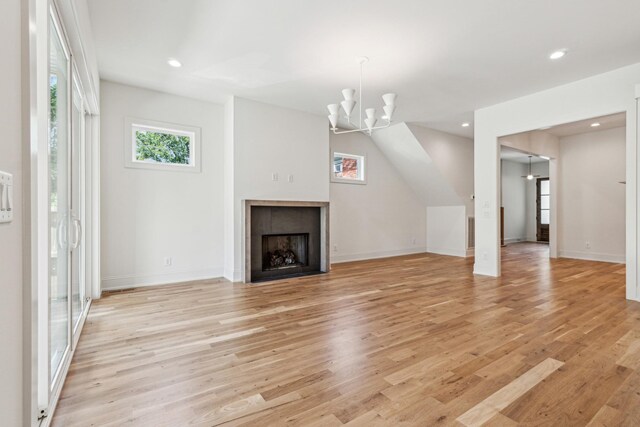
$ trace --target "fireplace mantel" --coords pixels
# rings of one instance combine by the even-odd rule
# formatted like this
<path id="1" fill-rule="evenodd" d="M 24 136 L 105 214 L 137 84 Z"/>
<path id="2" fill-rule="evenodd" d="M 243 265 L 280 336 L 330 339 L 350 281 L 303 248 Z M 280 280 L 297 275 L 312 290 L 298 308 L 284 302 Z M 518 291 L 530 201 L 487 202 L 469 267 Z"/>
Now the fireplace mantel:
<path id="1" fill-rule="evenodd" d="M 252 208 L 256 207 L 293 208 L 318 208 L 320 221 L 319 225 L 320 229 L 319 238 L 319 267 L 318 272 L 328 272 L 330 268 L 329 202 L 309 201 L 291 201 L 269 200 L 244 200 L 244 241 L 245 245 L 244 250 L 244 283 L 252 283 L 252 245 L 262 245 L 261 241 L 252 241 Z M 254 256 L 256 251 L 254 247 Z"/>

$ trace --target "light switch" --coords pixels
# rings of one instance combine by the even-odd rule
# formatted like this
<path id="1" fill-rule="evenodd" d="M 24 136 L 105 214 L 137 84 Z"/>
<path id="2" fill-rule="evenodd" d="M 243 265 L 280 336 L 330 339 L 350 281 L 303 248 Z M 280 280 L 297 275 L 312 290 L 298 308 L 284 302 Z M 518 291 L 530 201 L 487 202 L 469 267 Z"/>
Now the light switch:
<path id="1" fill-rule="evenodd" d="M 4 172 L 0 172 L 0 223 L 12 222 L 13 218 L 13 176 L 10 174 Z"/>

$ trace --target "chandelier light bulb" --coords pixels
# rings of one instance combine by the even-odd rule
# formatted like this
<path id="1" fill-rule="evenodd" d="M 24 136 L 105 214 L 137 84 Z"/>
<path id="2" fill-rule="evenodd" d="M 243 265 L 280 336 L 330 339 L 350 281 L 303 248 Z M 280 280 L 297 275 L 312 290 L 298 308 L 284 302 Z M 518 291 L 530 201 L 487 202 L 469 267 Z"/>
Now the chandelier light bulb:
<path id="1" fill-rule="evenodd" d="M 342 93 L 345 101 L 353 101 L 355 96 L 355 89 L 346 88 L 348 89 L 342 89 Z"/>
<path id="2" fill-rule="evenodd" d="M 375 119 L 375 115 L 376 109 L 374 108 L 367 108 L 365 111 L 366 115 L 368 119 Z"/>
<path id="3" fill-rule="evenodd" d="M 383 118 L 387 119 L 387 120 L 391 121 L 392 117 L 396 107 L 394 106 L 396 105 L 384 105 L 383 108 L 385 115 Z"/>
<path id="4" fill-rule="evenodd" d="M 397 97 L 397 94 L 393 93 L 388 93 L 381 96 L 385 105 L 395 105 L 395 101 Z"/>
<path id="5" fill-rule="evenodd" d="M 328 115 L 328 118 L 331 124 L 333 130 L 337 128 L 338 116 L 337 112 L 336 114 L 332 114 Z"/>
<path id="6" fill-rule="evenodd" d="M 367 129 L 371 132 L 377 121 L 378 120 L 374 118 L 376 117 L 369 117 L 364 120 L 366 125 L 367 125 Z"/>
<path id="7" fill-rule="evenodd" d="M 527 179 L 529 180 L 533 180 L 534 176 L 532 174 L 528 174 L 530 175 L 527 175 Z"/>
<path id="8" fill-rule="evenodd" d="M 339 104 L 330 104 L 327 106 L 328 112 L 329 110 L 330 115 L 335 115 L 337 116 L 339 112 L 339 108 L 340 108 Z"/>
<path id="9" fill-rule="evenodd" d="M 347 117 L 350 117 L 356 104 L 357 103 L 353 100 L 346 100 L 341 102 L 341 105 Z"/>

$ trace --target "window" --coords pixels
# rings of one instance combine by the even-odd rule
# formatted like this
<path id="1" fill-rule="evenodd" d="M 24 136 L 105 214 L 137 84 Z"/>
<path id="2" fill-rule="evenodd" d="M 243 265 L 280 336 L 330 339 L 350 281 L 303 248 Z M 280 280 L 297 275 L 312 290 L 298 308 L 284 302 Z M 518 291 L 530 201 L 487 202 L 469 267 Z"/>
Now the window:
<path id="1" fill-rule="evenodd" d="M 125 125 L 125 141 L 127 145 L 125 152 L 125 163 L 126 167 L 197 172 L 200 172 L 200 132 L 199 128 L 185 126 L 139 119 L 128 118 Z"/>
<path id="2" fill-rule="evenodd" d="M 361 184 L 366 184 L 365 167 L 365 156 L 361 155 L 357 155 L 334 152 L 333 157 L 331 179 L 334 182 Z"/>

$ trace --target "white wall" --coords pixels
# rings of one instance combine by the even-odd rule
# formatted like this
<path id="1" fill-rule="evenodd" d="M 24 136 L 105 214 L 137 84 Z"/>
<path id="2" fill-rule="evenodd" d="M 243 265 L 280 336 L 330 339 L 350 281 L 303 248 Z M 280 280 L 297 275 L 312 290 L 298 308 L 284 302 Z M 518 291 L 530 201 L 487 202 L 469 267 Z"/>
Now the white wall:
<path id="1" fill-rule="evenodd" d="M 427 252 L 462 257 L 466 257 L 467 242 L 466 239 L 466 224 L 467 218 L 465 206 L 445 206 L 441 207 L 427 207 Z"/>
<path id="2" fill-rule="evenodd" d="M 0 352 L 0 412 L 3 426 L 22 426 L 23 382 L 23 328 L 22 309 L 23 303 L 22 248 L 23 231 L 22 168 L 22 145 L 21 42 L 21 2 L 16 0 L 4 2 L 0 16 L 0 56 L 3 60 L 3 64 L 0 68 L 0 90 L 3 106 L 0 116 L 0 126 L 3 136 L 0 140 L 0 170 L 13 174 L 14 184 L 14 222 L 0 224 L 0 283 L 2 287 L 2 297 L 0 301 L 0 341 L 2 345 Z"/>
<path id="3" fill-rule="evenodd" d="M 501 187 L 502 207 L 504 207 L 504 239 L 506 243 L 526 240 L 527 204 L 526 180 L 521 177 L 527 174 L 528 166 L 522 163 L 506 160 L 501 160 Z"/>
<path id="4" fill-rule="evenodd" d="M 329 125 L 324 117 L 236 97 L 225 105 L 227 117 L 226 128 L 231 128 L 234 137 L 225 140 L 226 156 L 233 157 L 233 186 L 227 186 L 225 190 L 225 199 L 233 199 L 233 221 L 227 220 L 227 226 L 234 226 L 233 260 L 229 256 L 225 262 L 225 277 L 233 281 L 243 280 L 244 268 L 242 264 L 244 247 L 243 227 L 244 217 L 242 201 L 248 199 L 277 200 L 329 201 Z M 273 174 L 277 174 L 278 181 L 272 179 Z"/>
<path id="5" fill-rule="evenodd" d="M 604 261 L 625 262 L 625 186 L 618 182 L 625 180 L 625 127 L 570 136 L 561 138 L 560 173 L 560 256 Z"/>
<path id="6" fill-rule="evenodd" d="M 101 84 L 101 149 L 102 243 L 101 250 L 103 290 L 151 284 L 164 283 L 222 276 L 224 263 L 223 136 L 224 111 L 223 106 L 104 81 Z M 202 148 L 202 173 L 196 173 L 124 168 L 124 129 L 125 117 L 141 118 L 198 127 L 201 128 Z M 164 266 L 164 257 L 172 257 L 172 266 Z"/>
<path id="7" fill-rule="evenodd" d="M 636 258 L 638 247 L 636 232 L 638 224 L 636 191 L 638 182 L 637 166 L 638 162 L 637 139 L 637 111 L 635 87 L 640 81 L 640 63 L 630 66 L 475 111 L 475 159 L 476 233 L 476 254 L 474 268 L 476 274 L 500 276 L 499 217 L 499 196 L 500 174 L 498 137 L 555 125 L 577 121 L 624 111 L 627 117 L 626 140 L 626 220 L 627 298 L 640 299 L 637 283 L 638 264 Z M 552 161 L 550 167 L 552 171 L 555 166 Z"/>
<path id="8" fill-rule="evenodd" d="M 471 198 L 474 191 L 474 144 L 472 139 L 439 131 L 414 124 L 408 126 L 446 180 L 453 188 L 466 208 L 468 216 L 474 216 L 474 204 Z"/>
<path id="9" fill-rule="evenodd" d="M 353 133 L 342 135 L 330 135 L 331 152 L 335 151 L 366 156 L 367 185 L 331 182 L 330 186 L 331 244 L 332 248 L 331 261 L 336 262 L 375 258 L 421 252 L 426 251 L 426 214 L 424 206 L 416 195 L 400 176 L 369 136 L 359 133 Z"/>

